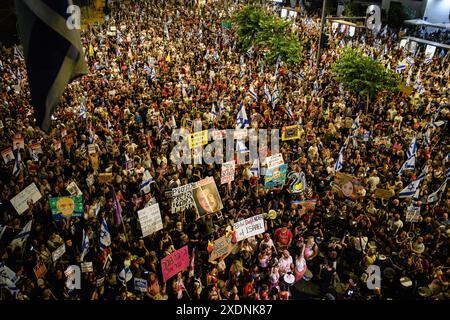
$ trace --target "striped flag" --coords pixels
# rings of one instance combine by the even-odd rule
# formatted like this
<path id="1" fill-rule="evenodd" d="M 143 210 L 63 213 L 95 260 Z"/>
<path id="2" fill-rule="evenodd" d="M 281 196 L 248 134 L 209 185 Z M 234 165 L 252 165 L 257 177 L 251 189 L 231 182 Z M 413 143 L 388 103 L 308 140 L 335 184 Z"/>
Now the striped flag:
<path id="1" fill-rule="evenodd" d="M 147 168 L 144 172 L 141 185 L 140 186 L 140 191 L 146 194 L 150 192 L 150 185 L 153 181 L 154 180 L 150 173 L 148 169 Z"/>
<path id="2" fill-rule="evenodd" d="M 408 73 L 407 79 L 406 82 L 406 86 L 410 86 L 412 74 L 413 66 L 410 66 Z"/>
<path id="3" fill-rule="evenodd" d="M 114 186 L 112 186 L 113 207 L 114 213 L 114 221 L 115 225 L 119 225 L 123 222 L 122 213 L 122 208 L 115 191 Z"/>
<path id="4" fill-rule="evenodd" d="M 279 77 L 278 76 L 278 74 L 279 66 L 281 62 L 281 58 L 279 55 L 276 61 L 275 68 L 275 78 Z"/>
<path id="5" fill-rule="evenodd" d="M 19 27 L 20 37 L 23 41 L 23 53 L 26 63 L 32 103 L 35 111 L 36 123 L 43 131 L 48 131 L 53 111 L 64 91 L 67 84 L 77 77 L 87 73 L 87 69 L 83 53 L 79 31 L 76 27 L 70 28 L 65 24 L 72 18 L 67 9 L 73 2 L 69 0 L 49 0 L 43 1 L 15 0 L 15 6 Z"/>
<path id="6" fill-rule="evenodd" d="M 89 239 L 88 235 L 83 228 L 82 244 L 81 245 L 81 255 L 80 260 L 83 261 L 85 256 L 89 251 Z"/>
<path id="7" fill-rule="evenodd" d="M 258 97 L 254 89 L 254 87 L 252 83 L 249 87 L 248 92 L 248 93 L 253 99 L 257 101 L 258 99 Z"/>
<path id="8" fill-rule="evenodd" d="M 130 281 L 133 276 L 133 275 L 130 268 L 129 267 L 125 267 L 119 274 L 118 278 L 120 282 L 124 285 L 129 281 Z"/>
<path id="9" fill-rule="evenodd" d="M 448 180 L 448 176 L 447 178 L 436 191 L 431 194 L 427 197 L 427 203 L 432 203 L 440 201 L 442 194 L 445 190 L 447 185 Z"/>
<path id="10" fill-rule="evenodd" d="M 86 119 L 87 113 L 87 111 L 85 107 L 83 102 L 81 102 L 80 105 L 79 117 L 83 119 Z"/>
<path id="11" fill-rule="evenodd" d="M 415 166 L 415 163 L 416 157 L 414 154 L 414 156 L 405 161 L 398 173 L 398 175 L 402 175 L 405 170 L 414 170 Z"/>
<path id="12" fill-rule="evenodd" d="M 436 128 L 441 126 L 445 124 L 447 122 L 442 120 L 441 121 L 433 122 L 428 124 L 427 127 L 428 128 Z"/>
<path id="13" fill-rule="evenodd" d="M 14 238 L 10 244 L 10 246 L 14 247 L 17 246 L 22 247 L 23 245 L 26 241 L 30 234 L 31 230 L 32 223 L 32 219 L 30 219 L 30 220 L 24 227 Z"/>
<path id="14" fill-rule="evenodd" d="M 405 61 L 401 61 L 401 63 L 400 61 L 396 69 L 396 73 L 399 74 L 403 72 L 406 68 L 406 63 Z"/>
<path id="15" fill-rule="evenodd" d="M 411 142 L 407 152 L 407 159 L 411 158 L 411 157 L 416 155 L 417 147 L 417 142 L 416 137 L 414 137 Z"/>
<path id="16" fill-rule="evenodd" d="M 252 176 L 259 177 L 260 175 L 260 167 L 259 158 L 256 158 L 253 162 L 250 171 L 252 175 Z"/>
<path id="17" fill-rule="evenodd" d="M 250 47 L 247 51 L 246 53 L 249 58 L 251 58 L 254 52 L 254 51 L 253 47 Z"/>
<path id="18" fill-rule="evenodd" d="M 335 165 L 334 169 L 335 173 L 340 171 L 343 167 L 343 156 L 342 152 L 339 152 L 338 158 Z"/>
<path id="19" fill-rule="evenodd" d="M 108 128 L 111 133 L 113 133 L 114 129 L 112 124 L 111 123 L 109 119 L 108 120 Z"/>
<path id="20" fill-rule="evenodd" d="M 292 110 L 289 103 L 288 105 L 287 103 L 286 110 L 286 111 L 288 115 L 291 119 L 293 118 L 293 114 Z"/>
<path id="21" fill-rule="evenodd" d="M 413 88 L 417 90 L 418 90 L 421 85 L 421 69 L 419 69 L 418 73 L 416 75 Z"/>
<path id="22" fill-rule="evenodd" d="M 108 226 L 105 219 L 103 218 L 101 225 L 100 236 L 100 249 L 103 250 L 104 250 L 111 245 L 111 238 Z"/>
<path id="23" fill-rule="evenodd" d="M 271 96 L 269 88 L 266 82 L 264 85 L 264 94 L 267 101 L 267 102 L 271 102 Z"/>
<path id="24" fill-rule="evenodd" d="M 152 66 L 150 70 L 150 77 L 151 81 L 155 81 L 156 79 L 156 75 L 154 66 Z"/>
<path id="25" fill-rule="evenodd" d="M 279 100 L 279 93 L 278 88 L 276 83 L 273 91 L 272 94 L 272 99 L 271 104 L 272 102 L 272 108 L 274 109 L 278 100 Z"/>
<path id="26" fill-rule="evenodd" d="M 5 288 L 14 296 L 21 291 L 17 288 L 16 284 L 19 279 L 14 271 L 13 271 L 2 262 L 0 262 L 0 288 L 6 287 Z"/>
<path id="27" fill-rule="evenodd" d="M 17 156 L 15 160 L 15 164 L 14 165 L 12 174 L 17 177 L 19 174 L 22 168 L 22 162 L 21 157 L 20 150 L 17 150 Z"/>
<path id="28" fill-rule="evenodd" d="M 244 129 L 249 126 L 249 121 L 246 112 L 245 107 L 243 103 L 243 101 L 241 101 L 239 109 L 237 116 L 236 123 L 236 129 Z"/>
<path id="29" fill-rule="evenodd" d="M 428 128 L 425 134 L 425 140 L 424 138 L 425 146 L 429 146 L 430 144 L 430 129 Z"/>
<path id="30" fill-rule="evenodd" d="M 246 153 L 250 152 L 248 148 L 246 146 L 244 142 L 240 140 L 237 140 L 236 147 L 236 152 L 239 153 Z"/>
<path id="31" fill-rule="evenodd" d="M 409 197 L 413 196 L 416 192 L 418 188 L 421 181 L 425 178 L 428 173 L 428 164 L 423 170 L 422 172 L 417 179 L 413 181 L 405 188 L 399 193 L 398 198 L 402 198 Z"/>

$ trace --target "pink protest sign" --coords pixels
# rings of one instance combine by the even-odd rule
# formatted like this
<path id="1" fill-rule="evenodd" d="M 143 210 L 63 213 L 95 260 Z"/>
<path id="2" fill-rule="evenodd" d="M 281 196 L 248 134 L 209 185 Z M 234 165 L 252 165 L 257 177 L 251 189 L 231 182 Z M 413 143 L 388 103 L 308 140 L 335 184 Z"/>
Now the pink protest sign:
<path id="1" fill-rule="evenodd" d="M 189 258 L 188 247 L 187 245 L 174 252 L 161 260 L 161 265 L 163 277 L 163 281 L 165 282 L 173 276 L 179 272 L 183 270 L 188 267 L 189 263 Z"/>

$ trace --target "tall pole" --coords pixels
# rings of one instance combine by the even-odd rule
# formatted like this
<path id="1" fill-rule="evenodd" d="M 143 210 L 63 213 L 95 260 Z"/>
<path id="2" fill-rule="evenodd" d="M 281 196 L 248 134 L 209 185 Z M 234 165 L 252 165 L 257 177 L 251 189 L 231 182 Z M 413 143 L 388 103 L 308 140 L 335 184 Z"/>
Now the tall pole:
<path id="1" fill-rule="evenodd" d="M 321 21 L 320 32 L 318 48 L 316 66 L 316 74 L 317 76 L 318 72 L 320 62 L 321 52 L 321 46 L 323 34 L 323 32 L 325 21 L 325 16 L 326 0 L 323 0 L 323 5 L 322 10 Z"/>

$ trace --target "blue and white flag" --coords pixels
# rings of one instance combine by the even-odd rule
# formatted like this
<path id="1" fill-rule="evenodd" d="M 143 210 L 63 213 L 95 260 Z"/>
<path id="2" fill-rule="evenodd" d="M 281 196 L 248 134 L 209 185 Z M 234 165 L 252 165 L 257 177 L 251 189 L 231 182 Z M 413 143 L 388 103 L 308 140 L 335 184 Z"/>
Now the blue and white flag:
<path id="1" fill-rule="evenodd" d="M 396 69 L 396 73 L 399 74 L 403 72 L 406 68 L 406 63 L 405 61 L 401 61 L 401 63 L 400 61 Z"/>
<path id="2" fill-rule="evenodd" d="M 216 63 L 218 62 L 220 58 L 218 52 L 215 50 L 212 57 L 213 57 L 213 59 Z"/>
<path id="3" fill-rule="evenodd" d="M 272 105 L 272 109 L 274 109 L 278 100 L 279 100 L 279 93 L 278 88 L 276 83 L 273 91 L 272 94 L 272 102 L 271 100 Z"/>
<path id="4" fill-rule="evenodd" d="M 253 84 L 252 84 L 249 86 L 248 93 L 253 99 L 257 101 L 258 99 L 257 93 L 255 92 Z"/>
<path id="5" fill-rule="evenodd" d="M 438 189 L 427 197 L 427 203 L 432 203 L 440 201 L 442 194 L 445 190 L 447 185 L 448 179 L 449 178 L 447 178 Z"/>
<path id="6" fill-rule="evenodd" d="M 165 37 L 166 37 L 169 42 L 170 40 L 168 28 L 167 21 L 165 21 L 164 24 L 164 31 Z"/>
<path id="7" fill-rule="evenodd" d="M 421 174 L 417 177 L 417 179 L 413 181 L 405 188 L 399 193 L 398 198 L 402 198 L 409 197 L 413 196 L 416 192 L 419 186 L 421 181 L 425 178 L 428 173 L 428 164 L 423 170 Z"/>
<path id="8" fill-rule="evenodd" d="M 252 166 L 250 170 L 251 174 L 251 175 L 256 177 L 260 177 L 260 167 L 259 158 L 257 158 L 253 161 Z"/>
<path id="9" fill-rule="evenodd" d="M 150 70 L 150 77 L 151 81 L 155 81 L 156 79 L 156 74 L 154 66 L 152 66 Z"/>
<path id="10" fill-rule="evenodd" d="M 118 278 L 119 280 L 123 285 L 132 279 L 133 275 L 130 268 L 129 267 L 125 267 L 119 274 Z"/>
<path id="11" fill-rule="evenodd" d="M 416 157 L 414 154 L 414 156 L 405 161 L 398 173 L 398 175 L 402 175 L 405 170 L 414 170 L 415 166 L 415 163 Z"/>
<path id="12" fill-rule="evenodd" d="M 429 56 L 426 56 L 424 60 L 424 64 L 428 65 L 429 64 L 433 61 L 433 58 Z"/>
<path id="13" fill-rule="evenodd" d="M 236 145 L 236 152 L 239 153 L 246 153 L 250 152 L 248 148 L 246 146 L 244 142 L 240 140 L 237 140 Z"/>
<path id="14" fill-rule="evenodd" d="M 288 115 L 292 120 L 293 117 L 293 113 L 290 105 L 289 102 L 286 106 L 286 111 Z"/>
<path id="15" fill-rule="evenodd" d="M 358 130 L 359 130 L 360 126 L 360 121 L 359 114 L 355 119 L 352 125 L 352 130 L 354 130 L 354 132 Z"/>
<path id="16" fill-rule="evenodd" d="M 89 251 L 89 239 L 88 235 L 83 228 L 82 242 L 81 247 L 81 255 L 80 260 L 83 261 L 85 256 Z"/>
<path id="17" fill-rule="evenodd" d="M 414 137 L 411 142 L 407 152 L 407 159 L 410 159 L 411 157 L 416 155 L 417 147 L 417 142 L 416 137 Z"/>
<path id="18" fill-rule="evenodd" d="M 342 152 L 340 152 L 334 168 L 335 173 L 339 172 L 343 167 L 343 156 Z"/>
<path id="19" fill-rule="evenodd" d="M 113 125 L 111 123 L 109 119 L 108 120 L 108 128 L 111 133 L 114 131 Z"/>
<path id="20" fill-rule="evenodd" d="M 148 169 L 147 168 L 144 172 L 141 185 L 140 186 L 140 190 L 145 194 L 149 193 L 150 191 L 150 185 L 153 181 L 154 180 L 150 173 Z"/>
<path id="21" fill-rule="evenodd" d="M 18 148 L 17 153 L 17 157 L 16 157 L 14 165 L 12 174 L 17 177 L 19 174 L 22 168 L 22 163 L 20 151 Z"/>
<path id="22" fill-rule="evenodd" d="M 416 75 L 413 87 L 416 91 L 417 90 L 420 88 L 421 84 L 421 69 L 419 69 L 418 73 Z"/>
<path id="23" fill-rule="evenodd" d="M 10 244 L 10 246 L 14 247 L 17 246 L 22 247 L 24 243 L 25 243 L 29 236 L 31 231 L 32 221 L 32 219 L 30 219 L 30 220 L 24 227 L 14 238 Z"/>
<path id="24" fill-rule="evenodd" d="M 158 128 L 158 132 L 161 133 L 163 131 L 164 127 L 162 123 L 161 123 L 159 119 L 158 118 L 158 122 L 157 124 Z"/>
<path id="25" fill-rule="evenodd" d="M 433 122 L 428 124 L 427 127 L 428 128 L 436 128 L 441 126 L 445 124 L 447 122 L 442 120 L 441 121 Z"/>
<path id="26" fill-rule="evenodd" d="M 267 101 L 267 102 L 271 102 L 271 96 L 269 88 L 266 82 L 264 85 L 264 94 Z"/>
<path id="27" fill-rule="evenodd" d="M 276 61 L 275 68 L 275 78 L 279 77 L 278 76 L 278 74 L 279 66 L 281 62 L 281 58 L 279 55 Z"/>
<path id="28" fill-rule="evenodd" d="M 80 111 L 79 117 L 83 119 L 86 119 L 87 113 L 87 111 L 85 107 L 83 102 L 81 102 L 80 105 L 80 109 L 79 113 Z"/>
<path id="29" fill-rule="evenodd" d="M 244 129 L 248 127 L 249 125 L 249 121 L 246 112 L 245 107 L 243 103 L 243 101 L 241 101 L 238 112 L 236 122 L 236 129 Z"/>
<path id="30" fill-rule="evenodd" d="M 105 219 L 103 218 L 102 220 L 100 234 L 100 249 L 103 250 L 110 246 L 111 244 L 111 238 L 108 225 L 107 224 Z"/>
<path id="31" fill-rule="evenodd" d="M 428 128 L 425 134 L 424 140 L 425 144 L 425 146 L 429 146 L 431 141 L 430 136 L 430 129 Z"/>
<path id="32" fill-rule="evenodd" d="M 89 127 L 88 131 L 89 135 L 89 143 L 91 144 L 95 143 L 96 138 L 93 132 L 92 131 L 92 124 L 90 124 Z"/>
<path id="33" fill-rule="evenodd" d="M 0 288 L 1 288 L 5 287 L 14 297 L 20 290 L 17 288 L 16 284 L 19 279 L 14 271 L 13 271 L 2 262 L 0 262 Z"/>
<path id="34" fill-rule="evenodd" d="M 225 110 L 224 103 L 222 99 L 219 104 L 219 114 L 222 114 Z"/>
<path id="35" fill-rule="evenodd" d="M 408 73 L 407 79 L 406 82 L 406 86 L 410 86 L 412 74 L 413 66 L 410 66 Z"/>
<path id="36" fill-rule="evenodd" d="M 319 93 L 319 86 L 317 80 L 314 82 L 314 89 L 316 93 L 317 96 Z"/>
<path id="37" fill-rule="evenodd" d="M 247 51 L 246 53 L 249 58 L 252 58 L 254 51 L 253 47 L 250 47 Z"/>

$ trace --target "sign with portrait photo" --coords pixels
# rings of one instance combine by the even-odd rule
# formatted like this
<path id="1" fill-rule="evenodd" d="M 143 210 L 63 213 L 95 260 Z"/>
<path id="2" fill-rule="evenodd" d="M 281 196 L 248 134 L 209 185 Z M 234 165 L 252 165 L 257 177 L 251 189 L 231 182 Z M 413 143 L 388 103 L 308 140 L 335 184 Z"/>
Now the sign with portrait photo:
<path id="1" fill-rule="evenodd" d="M 49 199 L 50 207 L 53 216 L 53 220 L 59 220 L 78 217 L 83 217 L 84 213 L 82 198 L 82 196 L 73 196 L 69 197 L 55 197 Z"/>
<path id="2" fill-rule="evenodd" d="M 283 127 L 282 130 L 282 141 L 300 139 L 301 133 L 300 129 L 298 125 L 292 125 L 294 126 Z"/>
<path id="3" fill-rule="evenodd" d="M 281 186 L 285 184 L 287 173 L 287 164 L 284 164 L 277 167 L 268 168 L 266 171 L 265 176 L 265 181 L 264 188 L 266 189 L 270 189 L 281 185 Z"/>
<path id="4" fill-rule="evenodd" d="M 13 150 L 22 149 L 24 149 L 24 137 L 22 133 L 16 133 L 13 137 Z"/>
<path id="5" fill-rule="evenodd" d="M 206 214 L 213 213 L 217 212 L 223 208 L 223 204 L 213 177 L 208 177 L 195 183 L 195 187 L 192 192 L 193 197 L 196 208 L 200 217 Z"/>
<path id="6" fill-rule="evenodd" d="M 235 160 L 233 160 L 228 162 L 222 163 L 221 180 L 221 184 L 225 184 L 234 181 L 235 177 Z"/>
<path id="7" fill-rule="evenodd" d="M 332 191 L 337 194 L 340 198 L 344 198 L 352 200 L 358 200 L 361 196 L 359 192 L 362 188 L 360 180 L 354 176 L 338 172 L 335 176 L 332 185 Z"/>
<path id="8" fill-rule="evenodd" d="M 5 164 L 7 164 L 11 161 L 16 159 L 15 158 L 13 151 L 11 147 L 10 147 L 1 151 L 1 154 Z"/>

